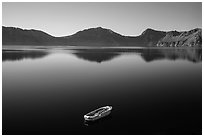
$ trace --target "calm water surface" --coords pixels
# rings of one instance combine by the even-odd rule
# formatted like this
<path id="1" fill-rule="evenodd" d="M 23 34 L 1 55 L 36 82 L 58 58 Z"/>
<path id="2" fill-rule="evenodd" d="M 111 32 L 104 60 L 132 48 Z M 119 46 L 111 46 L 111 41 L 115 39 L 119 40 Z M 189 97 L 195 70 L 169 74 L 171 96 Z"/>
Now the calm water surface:
<path id="1" fill-rule="evenodd" d="M 76 49 L 39 49 L 32 49 L 14 50 L 10 49 L 4 50 L 2 55 L 3 63 L 2 67 L 3 99 L 2 112 L 3 130 L 3 134 L 94 134 L 98 135 L 103 134 L 146 134 L 202 134 L 202 54 L 201 49 Z M 93 110 L 105 105 L 110 105 L 114 107 L 110 116 L 93 123 L 84 123 L 83 115 Z"/>

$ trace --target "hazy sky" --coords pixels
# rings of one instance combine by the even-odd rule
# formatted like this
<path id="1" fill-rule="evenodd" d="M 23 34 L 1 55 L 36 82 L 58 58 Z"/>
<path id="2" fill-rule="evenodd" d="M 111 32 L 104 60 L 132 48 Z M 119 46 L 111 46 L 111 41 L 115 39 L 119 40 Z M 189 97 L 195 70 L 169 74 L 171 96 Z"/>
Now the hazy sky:
<path id="1" fill-rule="evenodd" d="M 42 2 L 34 3 L 29 2 L 25 3 L 3 2 L 2 7 L 2 21 L 4 26 L 9 26 L 18 27 L 26 29 L 36 29 L 44 31 L 54 36 L 63 36 L 73 34 L 78 31 L 89 28 L 101 26 L 101 27 L 108 28 L 123 35 L 128 35 L 133 36 L 141 34 L 146 28 L 152 28 L 158 30 L 162 30 L 166 31 L 171 30 L 189 30 L 197 27 L 202 28 L 202 3 L 175 3 L 141 3 L 137 2 L 127 3 L 122 2 L 118 3 L 103 3 L 99 2 L 93 3 L 82 3 L 60 2 L 40 3 Z"/>

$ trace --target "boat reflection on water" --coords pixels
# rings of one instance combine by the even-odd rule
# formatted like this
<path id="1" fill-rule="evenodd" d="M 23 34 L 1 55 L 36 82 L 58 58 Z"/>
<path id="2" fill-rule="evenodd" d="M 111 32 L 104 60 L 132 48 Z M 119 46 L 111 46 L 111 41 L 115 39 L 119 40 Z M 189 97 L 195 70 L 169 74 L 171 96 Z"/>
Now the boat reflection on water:
<path id="1" fill-rule="evenodd" d="M 108 116 L 104 117 L 101 118 L 95 121 L 90 121 L 84 120 L 84 123 L 82 123 L 86 126 L 91 126 L 103 123 L 109 121 L 113 118 L 112 114 L 110 113 Z"/>

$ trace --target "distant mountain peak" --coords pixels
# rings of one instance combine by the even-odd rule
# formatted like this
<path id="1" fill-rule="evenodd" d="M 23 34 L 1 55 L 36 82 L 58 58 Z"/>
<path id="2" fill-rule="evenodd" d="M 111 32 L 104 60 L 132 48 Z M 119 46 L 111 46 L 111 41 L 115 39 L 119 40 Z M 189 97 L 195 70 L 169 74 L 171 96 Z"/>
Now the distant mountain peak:
<path id="1" fill-rule="evenodd" d="M 146 31 L 155 31 L 155 30 L 151 28 L 147 28 Z"/>
<path id="2" fill-rule="evenodd" d="M 167 35 L 172 36 L 177 36 L 181 34 L 181 33 L 175 30 L 176 31 L 169 31 L 165 34 Z"/>
<path id="3" fill-rule="evenodd" d="M 95 28 L 96 29 L 106 29 L 100 26 Z"/>
<path id="4" fill-rule="evenodd" d="M 91 28 L 85 29 L 81 31 L 79 31 L 71 36 L 81 35 L 94 36 L 105 35 L 103 36 L 116 35 L 121 36 L 121 35 L 117 33 L 110 29 L 108 29 L 101 27 L 94 27 L 96 28 Z"/>
<path id="5" fill-rule="evenodd" d="M 110 29 L 109 29 L 101 27 L 94 27 L 96 28 L 91 28 L 85 29 L 81 31 L 78 32 L 87 31 L 107 31 L 111 32 L 109 31 L 114 32 Z"/>
<path id="6" fill-rule="evenodd" d="M 147 35 L 151 33 L 157 32 L 161 32 L 162 31 L 158 31 L 150 28 L 148 28 L 140 35 Z"/>

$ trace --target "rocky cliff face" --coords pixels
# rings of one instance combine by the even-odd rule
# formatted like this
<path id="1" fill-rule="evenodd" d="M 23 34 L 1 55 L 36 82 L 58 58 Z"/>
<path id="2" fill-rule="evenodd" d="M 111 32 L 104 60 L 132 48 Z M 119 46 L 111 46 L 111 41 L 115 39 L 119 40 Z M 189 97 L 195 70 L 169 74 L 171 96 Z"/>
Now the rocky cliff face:
<path id="1" fill-rule="evenodd" d="M 197 28 L 189 31 L 179 32 L 175 31 L 167 32 L 165 37 L 161 38 L 158 42 L 157 45 L 159 47 L 201 47 L 202 43 L 202 29 Z"/>

